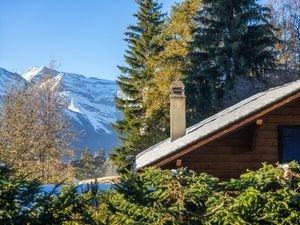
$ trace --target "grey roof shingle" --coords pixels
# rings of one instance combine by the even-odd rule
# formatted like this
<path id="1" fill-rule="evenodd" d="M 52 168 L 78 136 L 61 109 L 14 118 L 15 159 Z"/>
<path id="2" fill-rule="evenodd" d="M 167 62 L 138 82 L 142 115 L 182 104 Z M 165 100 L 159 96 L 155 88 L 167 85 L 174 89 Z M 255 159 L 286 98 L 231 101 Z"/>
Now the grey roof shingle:
<path id="1" fill-rule="evenodd" d="M 152 164 L 170 155 L 191 144 L 204 138 L 245 118 L 291 95 L 300 91 L 300 80 L 290 83 L 261 92 L 250 97 L 204 120 L 197 124 L 186 129 L 186 135 L 172 142 L 168 139 L 165 140 L 145 150 L 136 156 L 134 168 L 139 169 Z"/>

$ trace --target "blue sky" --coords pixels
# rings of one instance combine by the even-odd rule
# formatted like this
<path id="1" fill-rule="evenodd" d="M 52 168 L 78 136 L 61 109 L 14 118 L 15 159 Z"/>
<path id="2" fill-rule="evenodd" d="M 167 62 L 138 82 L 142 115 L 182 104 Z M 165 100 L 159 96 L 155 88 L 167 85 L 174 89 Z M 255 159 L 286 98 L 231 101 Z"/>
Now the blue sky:
<path id="1" fill-rule="evenodd" d="M 137 8 L 134 0 L 0 0 L 0 67 L 21 74 L 31 66 L 36 66 L 49 65 L 50 59 L 56 59 L 58 66 L 58 70 L 83 74 L 83 75 L 109 79 L 116 79 L 119 74 L 117 66 L 124 64 L 123 57 L 126 44 L 123 40 L 125 30 L 129 24 L 134 24 L 135 20 L 132 14 L 135 13 Z M 174 3 L 182 0 L 160 0 L 164 6 L 164 12 L 167 12 Z"/>
<path id="2" fill-rule="evenodd" d="M 123 55 L 126 48 L 126 44 L 123 40 L 123 34 L 126 30 L 127 26 L 135 21 L 132 14 L 136 12 L 136 5 L 134 0 L 0 0 L 0 6 L 1 10 L 0 17 L 0 67 L 15 72 L 22 73 L 31 66 L 37 66 L 48 65 L 51 58 L 54 58 L 60 66 L 57 68 L 61 71 L 79 73 L 88 76 L 92 76 L 109 79 L 116 79 L 119 74 L 119 70 L 115 66 L 123 64 Z M 164 11 L 167 11 L 174 2 L 180 0 L 164 0 Z"/>

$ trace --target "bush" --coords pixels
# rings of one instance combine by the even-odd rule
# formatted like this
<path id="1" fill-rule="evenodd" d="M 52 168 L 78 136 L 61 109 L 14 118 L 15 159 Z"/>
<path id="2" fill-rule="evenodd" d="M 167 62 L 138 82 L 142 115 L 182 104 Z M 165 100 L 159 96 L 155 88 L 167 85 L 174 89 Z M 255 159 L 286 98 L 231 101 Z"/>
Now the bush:
<path id="1" fill-rule="evenodd" d="M 40 183 L 36 181 L 28 182 L 24 177 L 19 174 L 15 174 L 15 171 L 8 168 L 2 164 L 0 166 L 0 224 L 26 224 L 26 222 L 30 221 L 30 215 L 32 204 L 35 198 L 36 193 L 40 191 L 39 187 Z"/>
<path id="2" fill-rule="evenodd" d="M 207 202 L 206 204 L 208 208 L 206 213 L 207 219 L 206 224 L 265 224 L 300 224 L 300 182 L 299 165 L 293 162 L 289 165 L 290 169 L 286 173 L 279 166 L 275 166 L 264 164 L 262 168 L 256 171 L 249 171 L 246 173 L 241 175 L 240 179 L 233 179 L 222 184 L 222 191 L 214 193 Z"/>
<path id="3" fill-rule="evenodd" d="M 300 224 L 300 186 L 299 165 L 291 162 L 289 171 L 285 171 L 277 165 L 276 166 L 264 164 L 262 168 L 256 171 L 248 171 L 239 178 L 224 182 L 218 182 L 218 179 L 204 174 L 197 174 L 187 169 L 180 169 L 175 172 L 167 170 L 162 171 L 158 169 L 147 169 L 142 173 L 123 176 L 114 191 L 107 192 L 101 201 L 106 211 L 105 216 L 107 224 L 159 224 L 164 225 L 173 224 L 177 225 L 186 224 Z"/>
<path id="4" fill-rule="evenodd" d="M 88 198 L 89 190 L 82 194 L 79 194 L 74 186 L 70 186 L 62 188 L 61 185 L 57 185 L 54 190 L 48 193 L 42 191 L 40 182 L 36 180 L 29 180 L 21 174 L 17 173 L 13 170 L 8 168 L 4 165 L 0 165 L 0 224 L 61 224 L 93 224 L 92 217 L 89 208 L 89 203 L 90 199 Z M 60 187 L 62 190 L 58 190 Z"/>
<path id="5" fill-rule="evenodd" d="M 109 210 L 108 216 L 111 224 L 201 224 L 203 219 L 201 215 L 205 212 L 205 203 L 212 194 L 218 185 L 218 180 L 205 174 L 197 174 L 187 169 L 180 169 L 176 171 L 153 169 L 153 168 L 137 174 L 131 173 L 122 177 L 119 184 L 117 184 L 114 191 L 107 194 L 106 198 L 102 200 Z"/>
<path id="6" fill-rule="evenodd" d="M 120 182 L 111 189 L 106 191 L 99 190 L 99 186 L 92 184 L 79 193 L 78 188 L 71 186 L 63 187 L 59 185 L 50 193 L 41 192 L 41 184 L 37 181 L 29 181 L 23 176 L 4 166 L 0 166 L 0 224 L 93 224 L 97 225 L 112 224 L 118 225 L 123 224 L 151 224 L 155 225 L 208 224 L 284 224 L 300 224 L 300 166 L 294 162 L 284 169 L 277 165 L 263 164 L 262 168 L 256 171 L 248 171 L 239 178 L 224 182 L 219 182 L 218 179 L 203 173 L 197 174 L 190 170 L 183 168 L 174 171 L 149 168 L 139 173 L 128 173 L 121 176 Z"/>

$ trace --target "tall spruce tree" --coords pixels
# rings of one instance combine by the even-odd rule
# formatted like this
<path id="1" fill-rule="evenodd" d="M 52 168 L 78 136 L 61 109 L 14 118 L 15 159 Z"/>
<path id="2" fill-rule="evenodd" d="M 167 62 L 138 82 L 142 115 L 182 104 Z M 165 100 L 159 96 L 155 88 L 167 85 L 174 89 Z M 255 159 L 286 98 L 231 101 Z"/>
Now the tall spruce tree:
<path id="1" fill-rule="evenodd" d="M 274 46 L 277 41 L 274 35 L 274 27 L 268 22 L 270 17 L 270 9 L 259 5 L 256 0 L 203 0 L 203 7 L 198 13 L 196 17 L 197 27 L 194 31 L 194 39 L 192 45 L 191 59 L 193 67 L 187 80 L 188 88 L 190 95 L 187 96 L 188 102 L 192 104 L 193 119 L 196 121 L 218 110 L 221 104 L 221 100 L 223 95 L 226 90 L 230 89 L 234 81 L 238 76 L 251 77 L 257 77 L 262 76 L 265 70 L 274 66 L 275 50 Z"/>
<path id="2" fill-rule="evenodd" d="M 128 167 L 132 162 L 136 154 L 154 143 L 151 137 L 152 130 L 154 130 L 155 124 L 151 119 L 146 117 L 145 100 L 145 93 L 151 84 L 153 77 L 154 69 L 148 64 L 148 58 L 160 52 L 160 46 L 154 41 L 156 36 L 160 34 L 164 16 L 161 11 L 161 5 L 154 0 L 136 0 L 138 7 L 138 12 L 134 15 L 137 20 L 136 25 L 129 26 L 128 30 L 125 34 L 125 40 L 128 45 L 128 50 L 126 50 L 125 59 L 127 66 L 120 66 L 121 75 L 118 79 L 118 83 L 123 95 L 116 98 L 117 107 L 123 112 L 124 119 L 116 121 L 115 128 L 119 133 L 123 146 L 115 150 L 111 157 L 116 165 L 121 169 Z"/>

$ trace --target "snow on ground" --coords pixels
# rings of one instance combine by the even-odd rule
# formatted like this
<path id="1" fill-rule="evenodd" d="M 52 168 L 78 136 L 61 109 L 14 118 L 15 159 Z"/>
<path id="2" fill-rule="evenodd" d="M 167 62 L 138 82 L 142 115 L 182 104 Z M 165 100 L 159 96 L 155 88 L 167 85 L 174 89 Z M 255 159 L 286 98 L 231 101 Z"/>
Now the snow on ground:
<path id="1" fill-rule="evenodd" d="M 54 192 L 52 191 L 60 192 L 62 187 L 66 186 L 67 185 L 62 185 L 58 187 L 54 184 L 44 184 L 46 185 L 42 185 L 41 188 L 42 192 L 47 193 Z M 88 184 L 81 184 L 76 186 L 78 193 L 81 193 L 85 191 L 89 186 Z M 99 189 L 104 191 L 110 189 L 108 188 L 113 188 L 113 185 L 111 184 L 98 184 L 96 185 L 100 188 Z"/>

